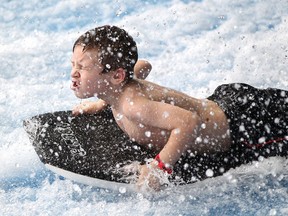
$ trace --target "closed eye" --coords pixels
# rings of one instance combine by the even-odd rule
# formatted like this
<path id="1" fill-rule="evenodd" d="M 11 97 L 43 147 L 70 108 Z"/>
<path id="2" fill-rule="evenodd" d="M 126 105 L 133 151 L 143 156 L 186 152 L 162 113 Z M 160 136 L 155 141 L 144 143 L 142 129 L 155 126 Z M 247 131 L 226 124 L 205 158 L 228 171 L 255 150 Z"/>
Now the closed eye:
<path id="1" fill-rule="evenodd" d="M 72 67 L 76 69 L 77 70 L 88 70 L 92 68 L 89 67 L 85 67 L 82 65 L 78 63 L 79 64 L 75 64 L 75 62 L 71 61 L 71 63 Z"/>

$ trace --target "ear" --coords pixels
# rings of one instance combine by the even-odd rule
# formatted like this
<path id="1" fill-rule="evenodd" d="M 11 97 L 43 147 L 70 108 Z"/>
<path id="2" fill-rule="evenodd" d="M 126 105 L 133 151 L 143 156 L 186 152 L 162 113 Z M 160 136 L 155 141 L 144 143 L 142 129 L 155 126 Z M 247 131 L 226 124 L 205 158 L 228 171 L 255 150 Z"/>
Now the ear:
<path id="1" fill-rule="evenodd" d="M 112 83 L 114 84 L 118 84 L 122 83 L 125 79 L 126 75 L 125 70 L 123 68 L 120 68 L 116 69 L 113 73 L 111 80 Z"/>

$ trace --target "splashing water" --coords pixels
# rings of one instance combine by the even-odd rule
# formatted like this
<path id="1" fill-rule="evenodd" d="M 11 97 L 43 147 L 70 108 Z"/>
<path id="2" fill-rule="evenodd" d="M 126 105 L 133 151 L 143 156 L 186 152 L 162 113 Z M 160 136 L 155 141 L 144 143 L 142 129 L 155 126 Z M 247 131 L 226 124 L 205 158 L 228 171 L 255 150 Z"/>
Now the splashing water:
<path id="1" fill-rule="evenodd" d="M 42 165 L 32 147 L 27 136 L 22 128 L 22 120 L 37 114 L 59 110 L 68 110 L 79 102 L 70 91 L 69 82 L 71 50 L 74 42 L 79 35 L 96 26 L 110 24 L 124 27 L 135 39 L 138 45 L 139 57 L 148 59 L 153 64 L 153 70 L 147 79 L 197 97 L 208 97 L 219 84 L 231 82 L 243 82 L 259 87 L 274 87 L 288 90 L 287 70 L 288 52 L 287 24 L 288 16 L 288 2 L 272 0 L 255 1 L 251 0 L 231 1 L 172 0 L 164 1 L 111 1 L 94 3 L 88 0 L 74 1 L 50 1 L 30 0 L 27 5 L 17 1 L 4 0 L 0 7 L 1 30 L 0 35 L 0 57 L 2 65 L 0 76 L 0 165 L 0 215 L 227 215 L 288 215 L 288 185 L 287 158 L 272 158 L 241 167 L 230 171 L 223 176 L 207 180 L 183 187 L 171 188 L 157 194 L 147 195 L 139 193 L 130 193 L 124 188 L 113 191 L 82 185 L 60 177 L 49 171 Z M 208 171 L 207 175 L 214 175 Z"/>

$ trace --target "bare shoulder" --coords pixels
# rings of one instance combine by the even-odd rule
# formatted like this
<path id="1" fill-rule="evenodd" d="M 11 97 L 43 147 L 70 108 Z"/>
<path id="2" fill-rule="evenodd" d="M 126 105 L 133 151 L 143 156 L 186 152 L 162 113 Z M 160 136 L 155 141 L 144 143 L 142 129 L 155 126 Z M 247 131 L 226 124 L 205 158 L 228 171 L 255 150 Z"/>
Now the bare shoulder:
<path id="1" fill-rule="evenodd" d="M 127 115 L 132 115 L 138 111 L 141 107 L 143 108 L 148 101 L 146 96 L 143 91 L 144 86 L 137 81 L 133 81 L 133 83 L 129 84 L 129 86 L 125 88 L 121 97 L 120 104 L 120 106 L 119 106 L 123 113 L 124 113 Z"/>

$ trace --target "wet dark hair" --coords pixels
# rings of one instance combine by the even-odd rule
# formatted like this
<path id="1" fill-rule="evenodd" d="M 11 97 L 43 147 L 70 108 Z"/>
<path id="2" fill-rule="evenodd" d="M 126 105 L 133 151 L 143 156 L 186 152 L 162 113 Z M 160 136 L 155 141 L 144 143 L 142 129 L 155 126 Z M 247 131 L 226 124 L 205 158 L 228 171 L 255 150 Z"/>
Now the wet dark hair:
<path id="1" fill-rule="evenodd" d="M 136 43 L 133 39 L 125 30 L 118 27 L 114 26 L 105 25 L 88 31 L 79 37 L 75 42 L 73 48 L 74 53 L 75 46 L 79 45 L 83 46 L 83 52 L 90 49 L 97 49 L 100 62 L 104 68 L 102 73 L 106 73 L 111 70 L 115 70 L 119 68 L 123 68 L 126 73 L 126 79 L 131 79 L 133 76 L 133 70 L 136 63 L 138 59 L 138 55 Z"/>

